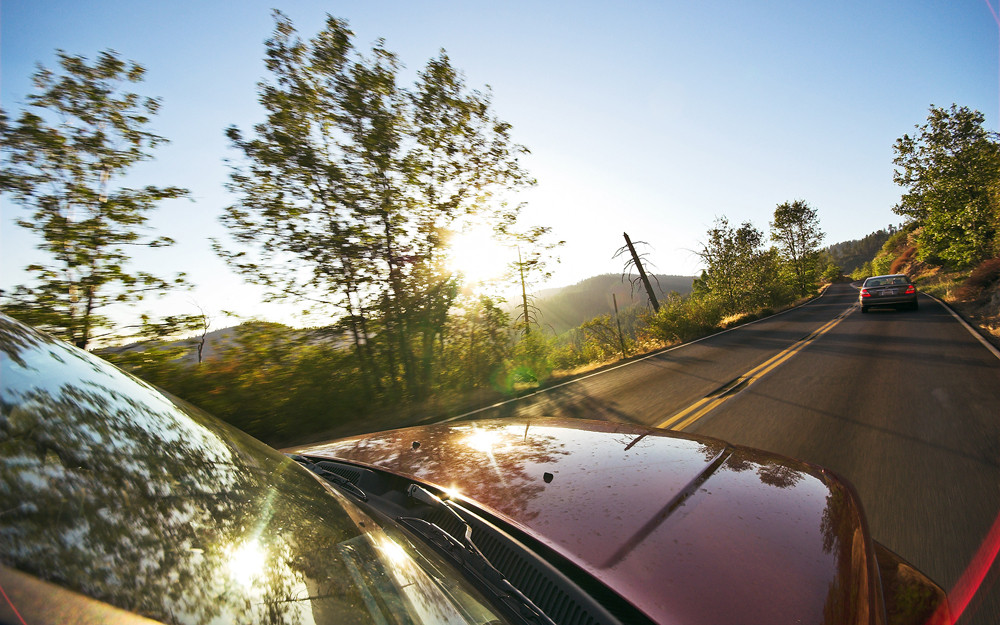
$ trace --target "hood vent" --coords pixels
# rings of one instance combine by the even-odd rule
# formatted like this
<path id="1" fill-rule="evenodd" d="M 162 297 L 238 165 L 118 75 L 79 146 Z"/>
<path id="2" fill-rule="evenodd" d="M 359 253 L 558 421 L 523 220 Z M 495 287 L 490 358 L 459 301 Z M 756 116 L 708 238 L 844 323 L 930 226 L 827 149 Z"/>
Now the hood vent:
<path id="1" fill-rule="evenodd" d="M 562 625 L 645 625 L 651 622 L 619 597 L 596 582 L 583 589 L 550 564 L 530 551 L 520 542 L 463 508 L 462 515 L 473 528 L 473 540 L 482 553 L 501 573 L 554 621 Z M 460 537 L 465 530 L 452 516 L 441 510 L 432 510 L 424 519 L 455 535 Z M 601 592 L 595 593 L 591 585 L 600 587 Z"/>
<path id="2" fill-rule="evenodd" d="M 366 469 L 329 461 L 318 461 L 314 464 L 321 468 L 336 474 L 348 480 L 355 485 L 358 485 L 364 472 L 372 473 Z"/>

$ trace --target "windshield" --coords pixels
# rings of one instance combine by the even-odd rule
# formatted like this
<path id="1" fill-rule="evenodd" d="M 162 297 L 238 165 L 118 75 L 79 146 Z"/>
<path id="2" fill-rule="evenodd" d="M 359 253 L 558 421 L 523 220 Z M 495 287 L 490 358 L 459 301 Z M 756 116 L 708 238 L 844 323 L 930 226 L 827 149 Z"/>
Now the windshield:
<path id="1" fill-rule="evenodd" d="M 909 284 L 908 279 L 902 276 L 892 276 L 890 277 L 868 278 L 861 286 L 866 287 L 895 286 L 905 285 Z"/>
<path id="2" fill-rule="evenodd" d="M 126 376 L 104 362 L 0 317 L 2 429 L 0 436 L 0 553 L 4 564 L 128 610 L 169 623 L 488 623 L 500 619 L 448 564 L 416 548 L 393 522 L 348 500 L 285 457 L 192 408 L 175 403 L 151 387 Z"/>

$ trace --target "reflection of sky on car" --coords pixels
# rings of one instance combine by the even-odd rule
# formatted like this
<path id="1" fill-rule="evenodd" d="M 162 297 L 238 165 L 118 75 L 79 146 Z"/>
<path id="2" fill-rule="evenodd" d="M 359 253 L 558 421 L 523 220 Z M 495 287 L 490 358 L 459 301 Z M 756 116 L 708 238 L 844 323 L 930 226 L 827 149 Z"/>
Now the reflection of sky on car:
<path id="1" fill-rule="evenodd" d="M 29 403 L 22 403 L 11 413 L 10 418 L 16 420 L 19 414 L 39 415 L 41 406 L 31 403 L 30 393 L 50 393 L 59 388 L 55 394 L 75 403 L 79 408 L 105 414 L 111 422 L 124 427 L 137 427 L 153 435 L 165 445 L 183 444 L 199 451 L 206 460 L 222 466 L 232 463 L 228 447 L 218 444 L 217 437 L 202 426 L 188 418 L 178 418 L 175 405 L 140 379 L 127 377 L 101 358 L 85 358 L 73 352 L 37 343 L 34 358 L 43 368 L 17 366 L 13 360 L 3 370 L 5 387 L 22 389 Z M 103 452 L 118 454 L 121 462 L 128 462 L 143 450 L 136 448 L 138 442 L 127 437 L 108 436 L 91 424 L 84 423 L 65 435 L 75 437 L 77 444 L 83 446 L 100 445 Z M 133 463 L 133 469 L 141 473 L 146 471 L 145 465 Z M 48 366 L 47 360 L 56 361 L 64 366 Z"/>
<path id="2" fill-rule="evenodd" d="M 213 625 L 234 622 L 281 624 L 341 623 L 345 614 L 356 613 L 360 621 L 386 622 L 380 610 L 408 614 L 415 622 L 456 623 L 468 614 L 490 615 L 481 598 L 450 578 L 461 578 L 435 556 L 423 556 L 312 474 L 251 438 L 188 407 L 173 404 L 145 384 L 125 376 L 100 359 L 38 335 L 0 315 L 0 373 L 4 428 L 0 445 L 0 552 L 5 565 L 147 617 L 171 622 Z M 349 543 L 365 564 L 360 580 L 352 584 L 340 546 Z M 446 576 L 441 585 L 421 569 Z"/>

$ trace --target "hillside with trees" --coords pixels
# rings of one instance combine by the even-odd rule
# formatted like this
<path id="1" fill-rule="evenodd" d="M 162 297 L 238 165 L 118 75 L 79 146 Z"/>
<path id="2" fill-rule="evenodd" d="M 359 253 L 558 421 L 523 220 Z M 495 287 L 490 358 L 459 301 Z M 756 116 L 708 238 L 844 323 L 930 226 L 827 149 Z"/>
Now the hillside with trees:
<path id="1" fill-rule="evenodd" d="M 824 248 L 824 252 L 829 256 L 831 261 L 839 267 L 843 273 L 849 275 L 871 261 L 890 237 L 898 231 L 897 226 L 891 225 L 884 229 L 880 229 L 861 238 L 861 239 L 845 241 L 833 244 Z"/>
<path id="2" fill-rule="evenodd" d="M 648 299 L 646 293 L 632 284 L 627 277 L 617 274 L 605 274 L 589 278 L 573 285 L 556 289 L 546 289 L 535 294 L 534 303 L 538 310 L 539 324 L 558 335 L 601 315 L 614 313 L 615 300 L 620 311 L 633 306 L 648 307 Z M 672 292 L 682 295 L 690 294 L 694 277 L 652 274 L 649 279 L 659 299 L 665 300 Z"/>

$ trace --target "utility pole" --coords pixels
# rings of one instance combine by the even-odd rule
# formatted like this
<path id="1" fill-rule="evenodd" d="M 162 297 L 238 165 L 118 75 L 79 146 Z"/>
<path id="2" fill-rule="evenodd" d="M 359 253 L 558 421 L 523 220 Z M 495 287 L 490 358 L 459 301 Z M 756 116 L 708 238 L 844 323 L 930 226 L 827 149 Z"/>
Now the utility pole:
<path id="1" fill-rule="evenodd" d="M 623 359 L 627 357 L 624 339 L 619 316 L 617 303 L 616 299 L 616 295 L 612 293 L 614 307 L 615 313 L 615 319 L 617 324 L 618 336 L 620 344 Z"/>
<path id="2" fill-rule="evenodd" d="M 623 233 L 627 246 L 630 252 L 635 266 L 638 272 L 655 312 L 659 312 L 659 305 L 657 299 L 639 258 L 627 233 Z"/>

